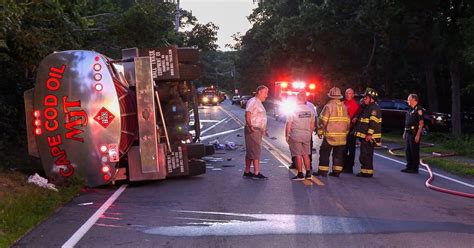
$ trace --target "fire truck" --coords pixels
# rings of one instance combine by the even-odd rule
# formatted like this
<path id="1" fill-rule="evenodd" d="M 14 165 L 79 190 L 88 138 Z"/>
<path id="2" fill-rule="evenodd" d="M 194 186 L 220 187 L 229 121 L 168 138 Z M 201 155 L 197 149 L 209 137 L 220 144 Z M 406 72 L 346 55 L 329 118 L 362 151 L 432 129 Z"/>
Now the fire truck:
<path id="1" fill-rule="evenodd" d="M 87 186 L 94 187 L 122 180 L 134 181 L 157 180 L 179 176 L 191 176 L 205 173 L 205 164 L 201 157 L 215 153 L 213 147 L 199 144 L 200 129 L 196 89 L 190 81 L 200 77 L 199 54 L 197 49 L 170 47 L 147 49 L 130 48 L 122 50 L 122 59 L 114 60 L 102 54 L 92 51 L 77 50 L 56 52 L 49 55 L 39 64 L 35 86 L 24 93 L 25 108 L 28 138 L 28 150 L 30 155 L 40 158 L 45 173 L 52 183 L 61 184 L 76 176 L 82 178 Z"/>
<path id="2" fill-rule="evenodd" d="M 278 120 L 282 116 L 284 116 L 292 112 L 296 107 L 296 95 L 301 91 L 305 91 L 308 101 L 314 102 L 316 97 L 316 82 L 309 82 L 301 80 L 297 80 L 293 81 L 275 81 L 274 84 L 274 117 Z"/>
<path id="3" fill-rule="evenodd" d="M 222 98 L 217 88 L 211 85 L 210 87 L 205 87 L 198 96 L 199 103 L 203 105 L 217 105 L 221 102 Z"/>

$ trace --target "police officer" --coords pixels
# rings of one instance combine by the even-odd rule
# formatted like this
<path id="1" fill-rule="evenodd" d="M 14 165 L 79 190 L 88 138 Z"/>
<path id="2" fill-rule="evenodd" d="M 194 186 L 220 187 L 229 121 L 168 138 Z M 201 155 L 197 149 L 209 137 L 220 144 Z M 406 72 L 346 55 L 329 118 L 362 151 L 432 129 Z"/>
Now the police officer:
<path id="1" fill-rule="evenodd" d="M 346 106 L 339 100 L 342 98 L 341 90 L 336 87 L 332 87 L 329 92 L 328 95 L 331 99 L 324 107 L 319 117 L 318 126 L 317 131 L 319 138 L 324 138 L 320 148 L 320 154 L 318 172 L 313 175 L 320 176 L 327 176 L 329 169 L 329 158 L 332 151 L 332 172 L 328 174 L 331 176 L 338 177 L 343 168 L 343 154 L 346 143 L 346 137 L 349 130 L 350 120 L 348 115 Z"/>
<path id="2" fill-rule="evenodd" d="M 372 177 L 374 173 L 373 166 L 373 154 L 375 145 L 380 145 L 381 141 L 381 127 L 382 121 L 380 108 L 376 102 L 378 94 L 374 89 L 367 88 L 364 94 L 363 102 L 365 106 L 356 123 L 354 135 L 360 139 L 360 155 L 359 160 L 361 164 L 361 171 L 355 176 L 362 177 Z"/>
<path id="3" fill-rule="evenodd" d="M 425 110 L 418 105 L 418 95 L 414 94 L 409 94 L 407 101 L 410 107 L 409 111 L 406 113 L 405 120 L 405 127 L 403 135 L 405 142 L 405 150 L 407 163 L 406 168 L 401 170 L 402 172 L 409 173 L 418 173 L 419 165 L 419 147 L 421 136 L 422 130 L 424 125 L 423 116 Z"/>

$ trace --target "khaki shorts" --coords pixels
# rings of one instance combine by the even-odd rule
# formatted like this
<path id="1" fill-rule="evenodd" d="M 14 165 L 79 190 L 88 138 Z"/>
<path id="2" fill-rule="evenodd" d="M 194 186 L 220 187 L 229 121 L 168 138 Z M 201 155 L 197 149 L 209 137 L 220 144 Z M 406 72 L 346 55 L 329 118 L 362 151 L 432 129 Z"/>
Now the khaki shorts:
<path id="1" fill-rule="evenodd" d="M 260 160 L 261 150 L 261 145 L 264 132 L 264 131 L 260 129 L 254 128 L 254 132 L 250 133 L 247 127 L 245 127 L 244 136 L 245 134 L 246 155 L 246 159 L 255 160 Z"/>
<path id="2" fill-rule="evenodd" d="M 298 142 L 292 141 L 290 138 L 289 143 L 290 152 L 292 157 L 296 156 L 309 155 L 310 153 L 310 141 L 306 142 Z"/>

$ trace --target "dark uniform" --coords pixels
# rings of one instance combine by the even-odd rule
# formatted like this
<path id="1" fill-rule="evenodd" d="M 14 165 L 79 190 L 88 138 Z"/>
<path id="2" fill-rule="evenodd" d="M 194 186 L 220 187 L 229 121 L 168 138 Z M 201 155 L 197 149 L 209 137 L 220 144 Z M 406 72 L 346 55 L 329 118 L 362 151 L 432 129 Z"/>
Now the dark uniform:
<path id="1" fill-rule="evenodd" d="M 360 148 L 360 155 L 359 159 L 361 164 L 361 170 L 359 175 L 366 177 L 372 177 L 374 172 L 373 169 L 373 157 L 374 149 L 375 145 L 381 145 L 381 127 L 382 121 L 380 108 L 377 103 L 373 102 L 365 107 L 360 115 L 355 127 L 354 134 L 361 141 Z M 366 141 L 365 139 L 367 135 L 372 135 L 372 141 Z"/>
<path id="2" fill-rule="evenodd" d="M 409 172 L 417 173 L 419 168 L 419 162 L 420 158 L 419 151 L 420 146 L 418 141 L 418 143 L 415 142 L 415 138 L 419 128 L 419 121 L 423 119 L 424 109 L 418 105 L 414 107 L 409 109 L 410 110 L 406 113 L 405 120 L 405 150 L 407 163 L 406 168 Z"/>

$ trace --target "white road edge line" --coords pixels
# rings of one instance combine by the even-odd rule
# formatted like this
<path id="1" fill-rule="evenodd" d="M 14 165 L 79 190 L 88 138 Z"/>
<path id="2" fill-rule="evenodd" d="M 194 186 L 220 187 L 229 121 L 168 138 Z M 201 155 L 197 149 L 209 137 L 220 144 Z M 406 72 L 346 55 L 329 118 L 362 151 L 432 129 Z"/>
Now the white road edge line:
<path id="1" fill-rule="evenodd" d="M 469 187 L 474 188 L 474 185 L 458 180 L 441 174 L 434 172 L 432 173 L 437 176 L 453 182 L 458 183 L 465 186 Z M 400 164 L 405 165 L 405 163 L 389 157 L 377 153 L 373 153 L 376 155 L 380 157 L 384 158 L 388 160 L 393 161 Z M 228 111 L 221 107 L 222 110 L 228 114 L 231 118 L 235 120 L 242 125 L 242 123 L 238 118 L 234 118 Z M 420 170 L 424 171 L 425 172 L 429 172 L 425 169 L 420 168 Z M 269 144 L 268 140 L 267 143 L 268 144 Z M 265 138 L 264 141 L 266 141 Z"/>
<path id="2" fill-rule="evenodd" d="M 229 116 L 228 118 L 224 118 L 224 119 L 219 121 L 215 124 L 206 129 L 201 132 L 201 135 L 207 132 L 221 123 L 229 119 Z"/>
<path id="3" fill-rule="evenodd" d="M 87 221 L 62 245 L 62 248 L 71 248 L 75 246 L 80 240 L 89 230 L 97 221 L 102 215 L 113 203 L 120 195 L 126 188 L 129 185 L 125 184 L 124 184 L 111 196 L 109 198 Z"/>
<path id="4" fill-rule="evenodd" d="M 201 139 L 199 140 L 203 141 L 213 137 L 216 137 L 217 136 L 226 134 L 238 131 L 244 128 L 242 127 L 235 129 L 222 132 L 213 134 L 211 135 L 201 137 Z"/>
<path id="5" fill-rule="evenodd" d="M 463 185 L 469 187 L 474 188 L 474 185 L 458 180 L 441 174 L 433 172 L 434 175 L 438 176 L 447 180 L 455 182 Z M 376 153 L 373 153 L 378 156 L 392 161 L 400 164 L 405 165 L 405 162 L 402 162 L 392 158 Z M 418 169 L 421 170 L 425 172 L 429 172 L 425 169 L 421 168 Z"/>

